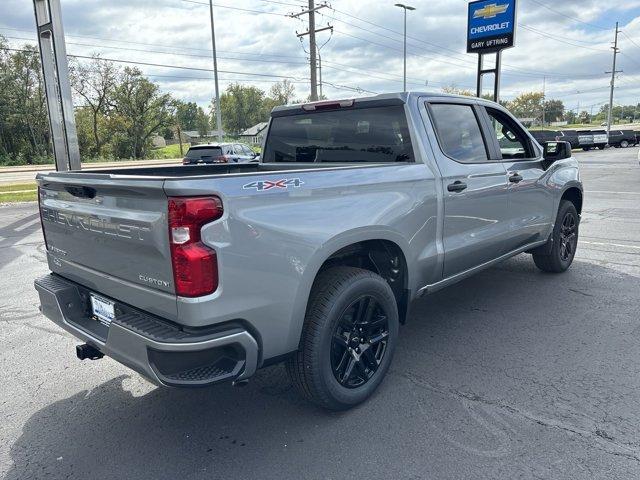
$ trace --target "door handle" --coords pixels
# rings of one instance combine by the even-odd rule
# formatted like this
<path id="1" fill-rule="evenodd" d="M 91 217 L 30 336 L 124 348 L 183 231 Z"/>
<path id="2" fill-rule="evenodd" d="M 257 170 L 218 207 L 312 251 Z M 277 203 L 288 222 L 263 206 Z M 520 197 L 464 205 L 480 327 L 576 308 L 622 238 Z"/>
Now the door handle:
<path id="1" fill-rule="evenodd" d="M 518 183 L 522 181 L 523 179 L 523 177 L 516 172 L 513 172 L 509 178 L 509 182 L 514 183 Z"/>
<path id="2" fill-rule="evenodd" d="M 467 187 L 467 184 L 459 180 L 447 186 L 447 190 L 450 192 L 460 192 L 464 191 Z"/>

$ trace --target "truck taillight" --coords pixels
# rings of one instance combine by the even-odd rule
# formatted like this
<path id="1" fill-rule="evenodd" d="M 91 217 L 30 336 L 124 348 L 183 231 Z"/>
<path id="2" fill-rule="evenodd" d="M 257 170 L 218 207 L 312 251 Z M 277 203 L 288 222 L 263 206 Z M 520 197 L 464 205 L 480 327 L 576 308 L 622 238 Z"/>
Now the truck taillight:
<path id="1" fill-rule="evenodd" d="M 213 293 L 218 288 L 218 272 L 216 252 L 201 241 L 201 229 L 204 225 L 221 217 L 223 213 L 222 201 L 217 197 L 169 197 L 168 202 L 168 212 L 169 234 L 175 289 L 177 295 L 185 297 L 197 297 Z"/>

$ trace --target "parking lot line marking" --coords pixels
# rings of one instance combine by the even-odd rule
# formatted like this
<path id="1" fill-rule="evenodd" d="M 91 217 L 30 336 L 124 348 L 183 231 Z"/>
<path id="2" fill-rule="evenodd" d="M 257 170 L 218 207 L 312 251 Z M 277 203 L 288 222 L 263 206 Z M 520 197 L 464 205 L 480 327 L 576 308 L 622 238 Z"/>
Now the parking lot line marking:
<path id="1" fill-rule="evenodd" d="M 594 242 L 582 240 L 580 240 L 579 243 L 590 244 L 590 245 L 609 246 L 620 247 L 636 249 L 640 249 L 640 246 L 620 244 L 614 243 Z"/>
<path id="2" fill-rule="evenodd" d="M 640 192 L 629 192 L 609 191 L 590 191 L 590 190 L 585 192 L 585 193 L 590 194 L 590 193 L 597 194 L 617 194 L 636 195 L 640 195 Z"/>

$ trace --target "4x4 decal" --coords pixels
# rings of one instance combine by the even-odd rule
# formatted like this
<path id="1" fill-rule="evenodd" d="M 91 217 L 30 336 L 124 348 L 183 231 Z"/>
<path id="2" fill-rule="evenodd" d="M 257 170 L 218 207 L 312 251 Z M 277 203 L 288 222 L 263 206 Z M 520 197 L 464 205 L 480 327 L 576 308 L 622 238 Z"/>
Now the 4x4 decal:
<path id="1" fill-rule="evenodd" d="M 274 189 L 287 189 L 290 187 L 294 188 L 298 188 L 305 183 L 299 178 L 295 178 L 291 179 L 283 179 L 275 181 L 265 180 L 261 180 L 253 182 L 243 185 L 242 189 L 255 189 L 258 191 L 264 191 Z"/>

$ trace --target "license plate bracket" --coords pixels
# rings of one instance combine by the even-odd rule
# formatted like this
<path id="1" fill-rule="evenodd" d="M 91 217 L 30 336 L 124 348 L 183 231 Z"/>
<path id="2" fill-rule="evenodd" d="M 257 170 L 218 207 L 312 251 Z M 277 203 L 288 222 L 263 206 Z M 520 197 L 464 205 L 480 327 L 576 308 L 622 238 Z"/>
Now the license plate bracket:
<path id="1" fill-rule="evenodd" d="M 92 314 L 99 322 L 108 327 L 115 318 L 115 303 L 111 301 L 99 296 L 92 293 L 90 296 Z"/>

